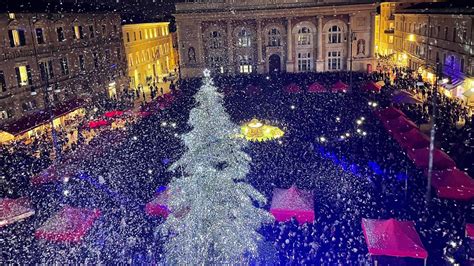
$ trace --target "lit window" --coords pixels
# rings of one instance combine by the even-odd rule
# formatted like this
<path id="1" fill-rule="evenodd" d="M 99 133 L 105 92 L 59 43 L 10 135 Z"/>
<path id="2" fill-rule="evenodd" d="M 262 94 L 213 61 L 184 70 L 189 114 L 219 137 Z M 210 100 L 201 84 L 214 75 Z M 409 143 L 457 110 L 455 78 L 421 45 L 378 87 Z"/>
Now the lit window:
<path id="1" fill-rule="evenodd" d="M 24 86 L 31 85 L 31 70 L 29 65 L 25 65 L 27 66 L 20 66 L 15 68 L 18 86 Z"/>
<path id="2" fill-rule="evenodd" d="M 133 66 L 133 54 L 129 54 L 129 65 L 132 66 Z"/>
<path id="3" fill-rule="evenodd" d="M 237 35 L 238 39 L 237 46 L 242 47 L 250 47 L 251 45 L 251 36 L 249 32 L 245 29 L 241 29 L 238 33 Z"/>
<path id="4" fill-rule="evenodd" d="M 388 42 L 389 44 L 393 44 L 394 38 L 391 34 L 389 37 L 388 35 L 389 39 L 388 37 Z"/>
<path id="5" fill-rule="evenodd" d="M 145 39 L 148 39 L 148 29 L 145 29 Z"/>
<path id="6" fill-rule="evenodd" d="M 8 13 L 9 20 L 10 19 L 15 19 L 15 13 Z"/>
<path id="7" fill-rule="evenodd" d="M 84 38 L 82 26 L 75 26 L 73 27 L 74 33 L 74 38 L 77 40 L 82 39 Z"/>
<path id="8" fill-rule="evenodd" d="M 8 32 L 10 43 L 10 47 L 17 47 L 26 45 L 25 33 L 24 30 L 20 29 L 17 29 L 13 30 L 9 30 Z"/>
<path id="9" fill-rule="evenodd" d="M 243 55 L 245 56 L 239 56 L 239 61 L 240 73 L 251 73 L 253 69 L 251 59 L 248 55 Z"/>
<path id="10" fill-rule="evenodd" d="M 310 29 L 306 27 L 302 27 L 302 28 L 298 30 L 297 42 L 299 46 L 311 45 L 312 34 L 311 33 Z"/>
<path id="11" fill-rule="evenodd" d="M 335 25 L 330 28 L 329 27 L 328 42 L 331 43 L 341 43 L 341 39 L 342 33 L 341 28 L 336 25 Z"/>
<path id="12" fill-rule="evenodd" d="M 154 37 L 156 38 L 158 35 L 158 29 L 156 28 L 154 28 Z"/>

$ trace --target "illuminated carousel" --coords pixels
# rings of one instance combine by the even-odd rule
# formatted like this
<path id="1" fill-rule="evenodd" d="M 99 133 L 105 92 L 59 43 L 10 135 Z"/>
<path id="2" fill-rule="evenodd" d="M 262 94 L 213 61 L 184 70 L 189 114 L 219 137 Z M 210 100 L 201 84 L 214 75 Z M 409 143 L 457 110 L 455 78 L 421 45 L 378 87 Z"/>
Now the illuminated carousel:
<path id="1" fill-rule="evenodd" d="M 279 128 L 275 126 L 265 124 L 258 120 L 259 119 L 253 118 L 250 122 L 246 123 L 241 126 L 241 133 L 238 137 L 244 138 L 249 141 L 260 142 L 274 140 L 281 138 L 284 134 L 284 131 Z"/>

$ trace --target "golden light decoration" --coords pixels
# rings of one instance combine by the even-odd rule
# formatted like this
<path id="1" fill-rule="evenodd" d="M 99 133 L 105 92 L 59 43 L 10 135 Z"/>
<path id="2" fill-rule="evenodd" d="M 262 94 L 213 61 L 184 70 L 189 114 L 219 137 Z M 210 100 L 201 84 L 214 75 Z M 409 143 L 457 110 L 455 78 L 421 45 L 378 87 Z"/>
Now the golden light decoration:
<path id="1" fill-rule="evenodd" d="M 259 142 L 272 140 L 280 138 L 284 135 L 284 131 L 277 127 L 276 126 L 266 125 L 257 119 L 255 118 L 250 121 L 250 122 L 246 123 L 241 126 L 241 133 L 238 137 L 244 138 L 249 141 Z"/>

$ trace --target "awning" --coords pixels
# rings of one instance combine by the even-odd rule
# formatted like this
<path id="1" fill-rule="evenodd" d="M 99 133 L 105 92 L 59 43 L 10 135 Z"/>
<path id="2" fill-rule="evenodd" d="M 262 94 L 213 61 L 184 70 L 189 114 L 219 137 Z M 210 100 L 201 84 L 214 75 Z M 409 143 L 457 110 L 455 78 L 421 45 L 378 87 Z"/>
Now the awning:
<path id="1" fill-rule="evenodd" d="M 46 110 L 42 110 L 35 113 L 28 115 L 26 115 L 21 118 L 17 120 L 0 126 L 0 131 L 4 131 L 16 136 L 37 127 L 41 125 L 49 122 L 50 116 Z M 84 106 L 85 105 L 85 101 L 81 99 L 75 99 L 61 104 L 54 107 L 52 111 L 55 118 L 59 117 L 76 110 Z"/>

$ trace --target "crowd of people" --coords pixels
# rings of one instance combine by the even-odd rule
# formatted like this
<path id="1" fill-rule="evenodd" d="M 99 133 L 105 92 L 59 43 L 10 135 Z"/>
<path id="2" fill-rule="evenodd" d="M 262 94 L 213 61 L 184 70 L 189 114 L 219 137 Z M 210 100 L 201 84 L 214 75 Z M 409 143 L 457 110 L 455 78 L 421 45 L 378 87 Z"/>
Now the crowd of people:
<path id="1" fill-rule="evenodd" d="M 391 81 L 381 74 L 354 73 L 353 92 L 311 94 L 304 91 L 309 85 L 315 81 L 327 87 L 340 80 L 347 83 L 350 76 L 345 72 L 282 74 L 272 76 L 248 75 L 215 78 L 215 84 L 225 95 L 225 106 L 235 124 L 241 124 L 255 117 L 282 128 L 286 133 L 280 141 L 250 143 L 246 150 L 252 158 L 252 167 L 247 180 L 271 201 L 273 188 L 288 188 L 294 184 L 300 189 L 314 191 L 315 222 L 300 225 L 295 220 L 264 225 L 260 233 L 273 245 L 280 264 L 365 265 L 370 261 L 361 226 L 361 218 L 382 219 L 394 218 L 414 221 L 422 241 L 429 253 L 429 265 L 443 265 L 451 258 L 460 263 L 467 262 L 468 247 L 463 228 L 466 222 L 474 222 L 469 202 L 456 202 L 435 197 L 430 203 L 425 202 L 426 182 L 422 172 L 416 168 L 373 115 L 373 108 L 366 103 L 375 100 L 383 107 L 390 105 L 390 93 L 397 89 L 417 89 L 404 83 L 416 84 L 409 77 L 397 78 Z M 37 211 L 35 216 L 24 222 L 12 225 L 3 232 L 2 238 L 7 240 L 6 253 L 7 261 L 23 262 L 130 263 L 140 264 L 158 262 L 162 257 L 162 239 L 159 232 L 160 219 L 146 216 L 142 206 L 152 198 L 156 188 L 167 184 L 174 174 L 167 171 L 169 164 L 178 159 L 184 148 L 177 136 L 189 130 L 187 123 L 189 111 L 194 105 L 192 96 L 201 84 L 199 78 L 179 82 L 181 95 L 171 107 L 127 127 L 123 141 L 117 148 L 108 149 L 99 157 L 78 162 L 76 177 L 66 184 L 53 184 L 29 189 L 24 195 L 32 199 Z M 58 245 L 34 240 L 32 232 L 64 204 L 101 209 L 102 217 L 79 246 Z M 448 122 L 444 121 L 449 115 L 457 113 L 455 104 L 447 108 L 451 100 L 440 97 L 440 117 L 437 123 L 439 145 L 449 150 L 458 164 L 471 170 L 468 164 L 471 159 L 459 156 L 473 150 L 469 141 L 471 122 L 466 118 L 463 126 L 459 127 L 454 118 Z M 423 106 L 403 105 L 402 109 L 415 121 L 422 124 L 429 120 L 429 113 L 424 111 Z M 386 85 L 380 94 L 361 92 L 360 87 L 368 80 L 386 79 Z M 289 83 L 295 83 L 304 90 L 300 93 L 290 94 L 281 91 Z M 261 88 L 260 93 L 250 94 L 245 90 L 250 84 Z M 464 151 L 449 144 L 453 139 L 457 145 L 464 145 Z M 422 261 L 407 259 L 406 263 L 422 264 Z M 452 138 L 448 135 L 458 131 L 463 132 Z M 68 196 L 64 196 L 65 189 L 69 191 Z M 429 107 L 429 93 L 426 98 Z"/>

